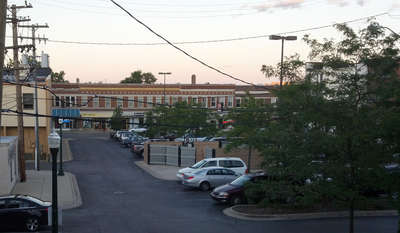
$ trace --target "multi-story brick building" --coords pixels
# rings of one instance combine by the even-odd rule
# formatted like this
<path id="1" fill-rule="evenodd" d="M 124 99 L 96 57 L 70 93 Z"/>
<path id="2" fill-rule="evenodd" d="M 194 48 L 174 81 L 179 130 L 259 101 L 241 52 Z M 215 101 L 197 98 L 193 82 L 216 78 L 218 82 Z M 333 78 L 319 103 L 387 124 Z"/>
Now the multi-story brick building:
<path id="1" fill-rule="evenodd" d="M 101 130 L 110 128 L 106 121 L 110 119 L 116 107 L 122 106 L 124 120 L 132 127 L 139 127 L 144 121 L 145 113 L 151 109 L 154 105 L 160 104 L 173 105 L 179 101 L 183 101 L 199 103 L 208 108 L 217 111 L 222 103 L 225 109 L 239 107 L 243 96 L 248 92 L 259 99 L 265 99 L 266 103 L 275 103 L 276 97 L 270 93 L 269 89 L 275 88 L 272 86 L 240 86 L 233 84 L 197 84 L 193 75 L 191 84 L 107 84 L 79 83 L 78 79 L 76 83 L 52 83 L 51 88 L 56 95 L 51 105 L 53 116 L 58 116 L 66 118 L 71 117 L 83 118 L 82 122 L 72 119 L 64 126 L 71 129 L 92 129 Z"/>

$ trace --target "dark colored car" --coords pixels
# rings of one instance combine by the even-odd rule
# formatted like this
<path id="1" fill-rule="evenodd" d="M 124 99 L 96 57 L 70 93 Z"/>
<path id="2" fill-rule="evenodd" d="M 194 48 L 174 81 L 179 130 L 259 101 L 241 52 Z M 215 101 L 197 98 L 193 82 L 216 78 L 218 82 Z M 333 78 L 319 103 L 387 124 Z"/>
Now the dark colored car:
<path id="1" fill-rule="evenodd" d="M 132 144 L 131 147 L 131 153 L 133 154 L 137 154 L 135 155 L 142 156 L 143 158 L 144 148 L 144 142 L 140 142 L 142 143 Z"/>
<path id="2" fill-rule="evenodd" d="M 268 177 L 263 174 L 251 174 L 247 175 L 244 175 L 236 179 L 230 183 L 217 187 L 212 191 L 211 196 L 213 200 L 224 203 L 227 203 L 231 205 L 238 205 L 243 203 L 246 201 L 244 196 L 245 191 L 244 186 L 245 182 L 249 181 L 254 182 L 258 179 L 267 179 Z"/>
<path id="3" fill-rule="evenodd" d="M 245 182 L 253 182 L 248 185 L 259 185 L 266 181 L 285 181 L 280 185 L 285 185 L 281 187 L 287 188 L 305 184 L 305 182 L 301 180 L 296 181 L 292 179 L 282 179 L 275 175 L 269 175 L 262 173 L 257 173 L 251 174 L 244 175 L 238 178 L 230 183 L 215 188 L 211 194 L 212 199 L 219 202 L 226 203 L 233 205 L 238 205 L 247 202 L 245 195 Z M 283 196 L 276 199 L 272 198 L 269 199 L 270 202 L 280 202 L 289 203 L 294 201 L 294 196 Z M 261 193 L 255 195 L 255 202 L 261 201 L 264 197 L 265 199 L 265 194 Z M 294 193 L 295 196 L 302 195 L 301 193 Z"/>
<path id="4" fill-rule="evenodd" d="M 25 195 L 9 195 L 0 197 L 0 228 L 22 228 L 28 231 L 36 231 L 41 227 L 39 226 L 48 225 L 48 219 L 49 209 L 51 206 L 51 202 L 45 202 L 41 200 L 31 196 Z"/>
<path id="5" fill-rule="evenodd" d="M 120 141 L 120 144 L 125 146 L 126 147 L 131 147 L 132 144 L 135 144 L 143 142 L 149 140 L 146 138 L 144 138 L 136 134 L 132 134 L 134 135 L 129 136 L 127 139 L 123 140 Z"/>

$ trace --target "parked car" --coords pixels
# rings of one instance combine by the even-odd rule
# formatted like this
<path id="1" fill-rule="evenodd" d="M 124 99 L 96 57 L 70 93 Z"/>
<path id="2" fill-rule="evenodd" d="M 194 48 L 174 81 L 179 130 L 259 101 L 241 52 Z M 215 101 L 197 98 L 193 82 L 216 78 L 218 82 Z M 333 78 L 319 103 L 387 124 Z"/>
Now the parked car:
<path id="1" fill-rule="evenodd" d="M 118 140 L 120 139 L 122 133 L 129 133 L 129 131 L 125 130 L 117 130 L 114 136 L 115 139 Z"/>
<path id="2" fill-rule="evenodd" d="M 228 168 L 243 175 L 248 173 L 247 165 L 243 162 L 243 160 L 239 158 L 225 157 L 222 157 L 218 158 L 210 158 L 202 160 L 193 165 L 192 166 L 181 169 L 178 171 L 177 176 L 181 180 L 185 174 L 201 168 L 215 166 L 223 167 Z"/>
<path id="3" fill-rule="evenodd" d="M 147 129 L 145 128 L 132 128 L 128 130 L 129 132 L 138 133 L 142 133 L 147 131 Z"/>
<path id="4" fill-rule="evenodd" d="M 120 138 L 118 139 L 120 142 L 124 140 L 126 140 L 131 136 L 137 135 L 136 133 L 128 132 L 122 132 Z"/>
<path id="5" fill-rule="evenodd" d="M 128 139 L 122 140 L 121 139 L 120 144 L 126 147 L 131 147 L 133 143 L 134 143 L 134 144 L 143 142 L 149 140 L 146 138 L 142 137 L 135 134 L 130 136 L 129 135 Z"/>
<path id="6" fill-rule="evenodd" d="M 212 187 L 216 187 L 230 182 L 242 175 L 228 168 L 216 167 L 207 167 L 200 169 L 196 170 L 190 173 L 185 173 L 182 180 L 182 184 L 192 187 L 198 188 L 204 191 L 208 190 Z"/>
<path id="7" fill-rule="evenodd" d="M 39 226 L 48 225 L 48 221 L 49 207 L 51 207 L 51 203 L 43 201 L 34 197 L 26 195 L 9 195 L 0 197 L 0 228 L 22 228 L 28 231 L 36 231 L 41 227 Z"/>
<path id="8" fill-rule="evenodd" d="M 138 144 L 132 143 L 131 148 L 131 153 L 136 155 L 141 156 L 143 157 L 144 149 L 144 142 L 140 142 L 142 143 L 136 143 Z"/>
<path id="9" fill-rule="evenodd" d="M 251 174 L 244 175 L 231 182 L 221 186 L 217 187 L 212 191 L 211 196 L 212 199 L 218 202 L 225 203 L 232 205 L 237 205 L 248 202 L 245 196 L 246 185 L 245 187 L 245 182 L 252 182 L 251 185 L 259 185 L 263 182 L 268 180 L 277 181 L 283 181 L 276 175 L 270 175 L 262 173 L 257 173 Z M 285 179 L 283 183 L 285 189 L 290 186 L 294 187 L 297 185 L 305 185 L 305 182 L 302 180 L 294 180 L 289 178 Z M 274 202 L 278 202 L 289 203 L 294 201 L 294 196 L 282 196 L 278 198 L 276 197 L 270 199 L 269 201 Z M 261 192 L 261 193 L 255 195 L 255 202 L 260 201 L 265 198 L 265 194 Z M 295 193 L 295 196 L 303 194 L 301 193 Z"/>
<path id="10" fill-rule="evenodd" d="M 177 138 L 177 134 L 175 133 L 171 133 L 166 135 L 165 134 L 164 139 L 167 139 L 169 141 L 173 141 Z"/>

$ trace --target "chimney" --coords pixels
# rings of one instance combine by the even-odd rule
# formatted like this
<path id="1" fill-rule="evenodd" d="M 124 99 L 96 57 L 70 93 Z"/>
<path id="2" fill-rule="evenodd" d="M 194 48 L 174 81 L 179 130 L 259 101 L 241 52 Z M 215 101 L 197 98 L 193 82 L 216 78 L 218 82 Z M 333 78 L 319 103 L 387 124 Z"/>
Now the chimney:
<path id="1" fill-rule="evenodd" d="M 79 80 L 80 82 L 79 78 L 76 78 L 76 83 L 79 84 Z"/>
<path id="2" fill-rule="evenodd" d="M 196 75 L 193 74 L 191 77 L 191 84 L 196 84 Z"/>

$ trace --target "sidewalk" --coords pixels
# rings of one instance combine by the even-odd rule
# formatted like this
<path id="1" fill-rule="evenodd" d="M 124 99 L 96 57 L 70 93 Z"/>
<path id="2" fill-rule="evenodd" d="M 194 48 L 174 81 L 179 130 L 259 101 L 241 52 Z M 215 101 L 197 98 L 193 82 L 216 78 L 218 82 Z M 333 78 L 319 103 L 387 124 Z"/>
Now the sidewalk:
<path id="1" fill-rule="evenodd" d="M 26 182 L 17 182 L 11 194 L 25 194 L 33 196 L 45 201 L 52 201 L 52 171 L 46 171 L 26 170 Z M 78 186 L 75 175 L 64 171 L 64 176 L 57 176 L 58 196 L 58 204 L 59 208 L 64 209 L 74 208 L 80 206 L 82 202 Z M 70 151 L 69 142 L 69 138 L 62 140 L 62 152 L 63 162 L 65 162 L 73 159 Z M 61 154 L 59 152 L 58 156 Z"/>

